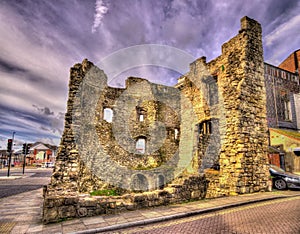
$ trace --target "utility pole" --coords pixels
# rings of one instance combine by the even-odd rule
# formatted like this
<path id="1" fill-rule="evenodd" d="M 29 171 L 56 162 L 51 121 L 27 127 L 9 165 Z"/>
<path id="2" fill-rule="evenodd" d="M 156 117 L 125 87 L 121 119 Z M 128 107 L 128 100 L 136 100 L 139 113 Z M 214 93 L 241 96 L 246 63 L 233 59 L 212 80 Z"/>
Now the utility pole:
<path id="1" fill-rule="evenodd" d="M 13 145 L 15 132 L 13 132 L 12 139 L 9 139 L 8 142 L 8 146 L 7 150 L 9 151 L 9 155 L 8 170 L 7 176 L 8 178 L 10 174 L 11 160 L 13 148 Z"/>

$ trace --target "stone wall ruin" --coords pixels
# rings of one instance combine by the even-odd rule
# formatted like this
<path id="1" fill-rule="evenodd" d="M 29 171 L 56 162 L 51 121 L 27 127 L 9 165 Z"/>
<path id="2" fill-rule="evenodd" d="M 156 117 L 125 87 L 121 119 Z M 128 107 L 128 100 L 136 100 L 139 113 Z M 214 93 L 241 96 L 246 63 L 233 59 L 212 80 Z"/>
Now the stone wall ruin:
<path id="1" fill-rule="evenodd" d="M 127 79 L 125 88 L 115 88 L 107 86 L 107 78 L 104 72 L 87 60 L 73 66 L 70 72 L 69 95 L 64 130 L 51 182 L 44 190 L 44 222 L 54 222 L 62 219 L 105 214 L 186 201 L 267 190 L 268 181 L 266 103 L 261 27 L 259 23 L 245 16 L 241 21 L 241 28 L 238 34 L 222 46 L 222 55 L 209 62 L 203 56 L 190 64 L 190 71 L 180 77 L 175 88 L 151 83 L 145 79 L 133 77 Z M 118 190 L 123 195 L 114 197 L 93 197 L 89 195 L 91 191 L 110 188 Z"/>

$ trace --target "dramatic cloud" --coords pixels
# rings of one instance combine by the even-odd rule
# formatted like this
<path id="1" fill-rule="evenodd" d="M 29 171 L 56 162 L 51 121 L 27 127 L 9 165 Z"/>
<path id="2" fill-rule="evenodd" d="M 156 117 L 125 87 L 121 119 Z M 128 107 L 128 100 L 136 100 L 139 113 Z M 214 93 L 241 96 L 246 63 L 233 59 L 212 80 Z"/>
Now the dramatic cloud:
<path id="1" fill-rule="evenodd" d="M 142 1 L 106 0 L 87 0 L 83 1 L 73 0 L 46 0 L 34 1 L 2 0 L 0 11 L 0 75 L 1 79 L 0 92 L 0 146 L 6 149 L 6 140 L 12 136 L 12 132 L 16 131 L 16 140 L 21 141 L 36 141 L 41 139 L 58 144 L 62 132 L 66 107 L 70 67 L 86 58 L 97 64 L 119 50 L 136 45 L 155 44 L 171 46 L 184 51 L 194 57 L 206 56 L 210 60 L 221 54 L 221 45 L 237 33 L 240 27 L 240 18 L 246 15 L 257 20 L 262 24 L 265 62 L 277 65 L 293 51 L 299 49 L 300 41 L 299 29 L 300 21 L 299 15 L 300 1 L 264 0 L 247 0 L 243 1 L 229 0 L 205 0 L 201 1 L 189 0 Z M 139 66 L 124 71 L 112 80 L 111 85 L 118 86 L 124 86 L 124 81 L 127 76 L 142 76 L 155 82 L 173 86 L 180 74 L 162 67 L 154 66 Z M 126 57 L 127 60 L 140 59 L 133 56 Z"/>
<path id="2" fill-rule="evenodd" d="M 45 115 L 53 115 L 54 113 L 55 112 L 51 112 L 49 108 L 50 107 L 47 107 L 41 108 L 35 105 L 32 106 L 34 107 L 40 112 Z"/>
<path id="3" fill-rule="evenodd" d="M 96 32 L 96 30 L 99 26 L 101 23 L 101 21 L 105 14 L 107 13 L 108 9 L 105 5 L 104 5 L 102 0 L 97 0 L 96 3 L 94 18 L 94 23 L 92 27 L 92 33 Z"/>
<path id="4" fill-rule="evenodd" d="M 298 45 L 300 48 L 299 40 L 297 40 L 297 34 L 299 33 L 300 29 L 300 15 L 296 15 L 275 29 L 265 37 L 265 43 L 266 47 L 272 47 L 274 48 L 274 53 L 271 57 L 271 60 L 276 64 L 281 62 L 282 58 L 283 57 L 287 57 L 289 54 L 287 54 L 286 48 L 282 48 L 281 46 L 282 46 L 281 42 L 283 41 L 287 44 L 292 48 L 297 48 Z M 291 54 L 292 50 L 290 48 L 289 51 Z M 276 47 L 277 50 L 275 50 Z"/>

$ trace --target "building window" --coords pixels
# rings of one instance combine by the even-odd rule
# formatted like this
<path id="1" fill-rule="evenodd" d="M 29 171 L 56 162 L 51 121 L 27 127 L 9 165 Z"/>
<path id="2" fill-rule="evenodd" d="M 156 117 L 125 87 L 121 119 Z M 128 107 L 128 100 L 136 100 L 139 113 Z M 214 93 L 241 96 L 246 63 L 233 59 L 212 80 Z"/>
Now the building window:
<path id="1" fill-rule="evenodd" d="M 205 135 L 208 135 L 212 133 L 212 124 L 210 120 L 206 120 L 208 121 L 204 121 L 199 124 L 199 130 L 198 128 L 199 134 Z"/>
<path id="2" fill-rule="evenodd" d="M 285 120 L 292 120 L 291 111 L 291 104 L 289 100 L 285 100 L 284 103 L 284 116 Z"/>
<path id="3" fill-rule="evenodd" d="M 138 154 L 143 154 L 145 153 L 146 145 L 146 140 L 143 138 L 138 138 L 136 144 L 136 150 Z"/>
<path id="4" fill-rule="evenodd" d="M 292 119 L 291 103 L 289 97 L 290 96 L 288 92 L 284 90 L 282 90 L 278 93 L 277 102 L 277 107 L 278 119 L 282 121 L 291 121 Z"/>
<path id="5" fill-rule="evenodd" d="M 113 114 L 113 110 L 109 108 L 104 108 L 103 115 L 103 119 L 110 123 L 112 122 Z"/>

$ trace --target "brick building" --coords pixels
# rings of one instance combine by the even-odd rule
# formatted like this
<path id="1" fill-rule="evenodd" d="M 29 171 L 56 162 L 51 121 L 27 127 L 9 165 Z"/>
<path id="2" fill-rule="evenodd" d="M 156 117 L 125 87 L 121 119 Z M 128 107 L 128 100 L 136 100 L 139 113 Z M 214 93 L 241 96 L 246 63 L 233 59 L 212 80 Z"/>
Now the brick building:
<path id="1" fill-rule="evenodd" d="M 40 142 L 36 142 L 32 144 L 30 144 L 30 148 L 29 153 L 27 156 L 27 164 L 33 165 L 37 165 L 39 166 L 45 163 L 49 162 L 54 163 L 57 149 L 57 146 L 52 145 Z"/>
<path id="2" fill-rule="evenodd" d="M 282 69 L 286 70 L 293 73 L 299 77 L 300 56 L 300 48 L 289 55 L 278 67 Z M 300 93 L 298 90 L 298 93 L 294 93 L 294 99 L 296 111 L 296 117 L 295 115 L 297 122 L 297 129 L 299 132 L 300 128 Z"/>
<path id="3" fill-rule="evenodd" d="M 290 72 L 299 74 L 300 60 L 300 48 L 289 55 L 278 67 L 285 70 L 290 71 Z"/>
<path id="4" fill-rule="evenodd" d="M 300 171 L 300 163 L 299 158 L 294 154 L 294 149 L 300 146 L 299 140 L 291 140 L 300 130 L 300 83 L 298 70 L 300 51 L 298 50 L 290 55 L 277 67 L 271 64 L 265 63 L 264 70 L 266 93 L 267 116 L 270 138 L 270 146 L 279 147 L 282 149 L 281 155 L 275 153 L 270 150 L 269 155 L 270 163 L 274 162 L 274 159 L 277 158 L 277 165 L 288 171 Z"/>

